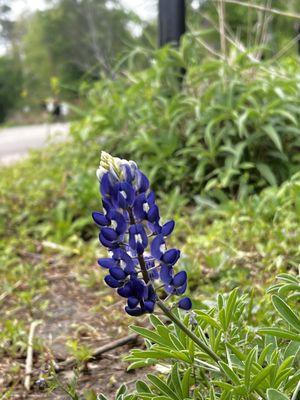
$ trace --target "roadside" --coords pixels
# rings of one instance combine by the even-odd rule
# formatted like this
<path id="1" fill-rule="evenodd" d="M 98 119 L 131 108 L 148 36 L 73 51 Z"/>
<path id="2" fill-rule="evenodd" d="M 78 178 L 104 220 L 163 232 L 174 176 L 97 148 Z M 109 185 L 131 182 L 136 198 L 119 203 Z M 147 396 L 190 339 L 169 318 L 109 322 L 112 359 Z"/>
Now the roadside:
<path id="1" fill-rule="evenodd" d="M 45 124 L 22 126 L 0 129 L 0 165 L 9 165 L 25 157 L 31 149 L 41 148 L 51 142 L 57 142 L 64 141 L 67 137 L 70 126 L 70 123 L 66 122 L 62 123 Z"/>

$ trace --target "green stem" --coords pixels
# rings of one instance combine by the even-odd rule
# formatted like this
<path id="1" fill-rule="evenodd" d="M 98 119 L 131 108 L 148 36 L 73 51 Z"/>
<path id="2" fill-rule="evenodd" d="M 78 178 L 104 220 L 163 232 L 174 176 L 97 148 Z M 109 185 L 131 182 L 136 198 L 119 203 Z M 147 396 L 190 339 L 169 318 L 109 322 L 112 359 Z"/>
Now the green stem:
<path id="1" fill-rule="evenodd" d="M 208 355 L 220 366 L 219 362 L 222 361 L 220 357 L 209 347 L 203 342 L 190 330 L 181 322 L 179 318 L 170 311 L 165 305 L 162 300 L 158 299 L 157 304 L 161 309 L 164 313 L 173 322 L 194 341 L 196 345 Z M 265 400 L 267 398 L 266 397 L 260 390 L 256 390 L 256 392 L 261 398 Z M 293 397 L 291 400 L 295 400 Z M 221 367 L 221 371 L 224 372 L 222 369 Z M 299 389 L 300 391 L 300 387 L 299 385 Z"/>
<path id="2" fill-rule="evenodd" d="M 203 342 L 190 330 L 183 324 L 177 316 L 172 313 L 165 305 L 162 300 L 158 299 L 157 304 L 161 309 L 170 319 L 173 322 L 195 342 L 198 346 L 202 350 L 208 355 L 218 364 L 221 360 L 217 354 L 212 350 Z"/>
<path id="3" fill-rule="evenodd" d="M 157 304 L 167 317 L 181 329 L 187 336 L 191 338 L 194 343 L 206 354 L 220 366 L 219 362 L 223 360 L 208 346 L 194 334 L 191 330 L 186 327 L 176 315 L 171 312 L 171 311 L 164 303 L 161 299 L 157 298 Z M 138 259 L 142 274 L 144 280 L 146 284 L 150 281 L 144 258 L 142 254 L 138 255 Z M 135 224 L 135 219 L 133 213 L 132 208 L 128 208 L 129 217 L 131 225 Z M 261 392 L 257 390 L 257 392 L 263 399 L 267 399 Z"/>

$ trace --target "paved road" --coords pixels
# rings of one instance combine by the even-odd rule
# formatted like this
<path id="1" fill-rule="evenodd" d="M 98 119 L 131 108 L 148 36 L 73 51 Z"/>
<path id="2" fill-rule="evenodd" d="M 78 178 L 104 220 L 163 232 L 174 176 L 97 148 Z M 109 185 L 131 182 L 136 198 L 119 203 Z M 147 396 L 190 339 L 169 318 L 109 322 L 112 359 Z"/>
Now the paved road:
<path id="1" fill-rule="evenodd" d="M 70 123 L 56 123 L 54 124 L 47 124 L 24 126 L 0 129 L 0 164 L 5 165 L 11 164 L 26 156 L 29 150 L 42 147 L 51 141 L 57 142 L 65 140 L 68 134 Z"/>

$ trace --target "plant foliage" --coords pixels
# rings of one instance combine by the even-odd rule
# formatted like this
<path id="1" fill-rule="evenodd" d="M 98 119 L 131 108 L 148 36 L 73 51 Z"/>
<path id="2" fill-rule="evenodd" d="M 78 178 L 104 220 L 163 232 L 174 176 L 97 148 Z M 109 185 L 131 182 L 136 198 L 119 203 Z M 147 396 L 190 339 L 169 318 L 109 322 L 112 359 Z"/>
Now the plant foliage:
<path id="1" fill-rule="evenodd" d="M 165 48 L 147 56 L 153 58 L 152 67 L 137 73 L 128 72 L 114 81 L 106 80 L 97 83 L 89 93 L 90 109 L 88 114 L 74 131 L 75 136 L 83 141 L 99 141 L 109 151 L 120 156 L 141 160 L 155 187 L 163 187 L 166 192 L 175 186 L 190 196 L 200 193 L 221 199 L 226 195 L 232 197 L 237 195 L 242 196 L 258 191 L 267 186 L 280 184 L 298 170 L 299 156 L 299 74 L 297 64 L 292 59 L 276 66 L 269 63 L 254 64 L 244 55 L 232 55 L 227 64 L 221 60 L 208 58 L 200 61 L 196 53 L 200 46 L 196 36 L 187 38 L 179 51 Z M 183 67 L 186 71 L 182 84 L 178 78 Z"/>

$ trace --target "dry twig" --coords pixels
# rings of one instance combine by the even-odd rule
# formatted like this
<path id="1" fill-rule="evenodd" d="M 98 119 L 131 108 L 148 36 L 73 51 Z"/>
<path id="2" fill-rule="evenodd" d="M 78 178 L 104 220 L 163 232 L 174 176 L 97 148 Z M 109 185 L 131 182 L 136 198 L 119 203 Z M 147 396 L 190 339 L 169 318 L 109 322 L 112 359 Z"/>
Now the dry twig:
<path id="1" fill-rule="evenodd" d="M 254 9 L 261 11 L 267 11 L 274 14 L 283 16 L 296 19 L 300 19 L 300 14 L 292 13 L 293 12 L 288 12 L 277 9 L 256 4 L 243 2 L 238 0 L 223 0 L 227 3 L 234 4 Z M 214 1 L 218 2 L 221 0 L 215 0 Z"/>
<path id="2" fill-rule="evenodd" d="M 136 341 L 139 336 L 138 334 L 132 334 L 130 335 L 129 335 L 111 342 L 96 349 L 92 352 L 91 357 L 86 361 L 90 361 L 95 360 L 100 358 L 102 354 L 109 351 L 122 346 L 129 343 L 133 343 L 136 342 Z M 76 363 L 76 359 L 73 357 L 71 357 L 60 363 L 59 365 L 55 366 L 56 373 L 57 372 L 59 372 L 71 367 Z"/>
<path id="3" fill-rule="evenodd" d="M 30 328 L 28 340 L 27 357 L 26 358 L 25 373 L 24 386 L 27 391 L 31 390 L 30 389 L 30 384 L 32 371 L 33 355 L 33 341 L 36 327 L 40 324 L 41 324 L 42 321 L 36 320 L 38 321 L 33 321 L 30 326 Z"/>

